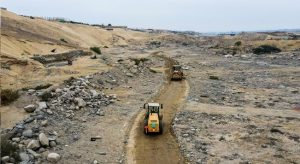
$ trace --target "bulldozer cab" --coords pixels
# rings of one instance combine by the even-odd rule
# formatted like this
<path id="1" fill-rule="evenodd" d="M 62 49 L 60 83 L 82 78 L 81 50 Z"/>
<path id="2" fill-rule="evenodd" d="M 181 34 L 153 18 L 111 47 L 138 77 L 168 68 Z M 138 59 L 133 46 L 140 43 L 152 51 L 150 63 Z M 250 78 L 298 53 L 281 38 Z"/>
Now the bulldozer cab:
<path id="1" fill-rule="evenodd" d="M 162 124 L 163 115 L 160 110 L 161 109 L 163 108 L 163 105 L 158 103 L 148 103 L 144 104 L 144 109 L 146 109 L 146 112 L 144 120 L 144 133 L 146 134 L 151 133 L 155 133 L 162 134 L 163 130 L 163 122 Z"/>
<path id="2" fill-rule="evenodd" d="M 181 65 L 173 65 L 172 69 L 174 70 L 172 71 L 182 71 L 182 69 Z"/>
<path id="3" fill-rule="evenodd" d="M 160 109 L 164 108 L 163 107 L 163 105 L 158 103 L 145 103 L 144 105 L 144 109 L 148 110 L 147 111 L 147 115 L 148 114 L 156 113 L 159 114 Z"/>
<path id="4" fill-rule="evenodd" d="M 181 65 L 172 65 L 172 68 L 170 69 L 171 71 L 170 70 L 171 74 L 171 80 L 182 80 L 184 77 L 183 70 Z"/>

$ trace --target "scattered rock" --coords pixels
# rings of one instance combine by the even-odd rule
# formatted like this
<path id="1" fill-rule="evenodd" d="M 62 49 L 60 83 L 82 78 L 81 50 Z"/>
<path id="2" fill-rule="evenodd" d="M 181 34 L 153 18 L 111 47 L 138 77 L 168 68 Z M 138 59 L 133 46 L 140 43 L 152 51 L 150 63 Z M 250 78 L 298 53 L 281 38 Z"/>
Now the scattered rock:
<path id="1" fill-rule="evenodd" d="M 45 147 L 49 146 L 49 140 L 45 134 L 44 133 L 40 133 L 39 136 L 39 140 L 42 146 L 47 146 Z"/>
<path id="2" fill-rule="evenodd" d="M 61 93 L 62 91 L 62 89 L 58 88 L 54 91 L 57 93 Z"/>
<path id="3" fill-rule="evenodd" d="M 33 135 L 33 131 L 30 129 L 26 130 L 22 133 L 22 136 L 29 138 L 31 138 Z"/>
<path id="4" fill-rule="evenodd" d="M 47 109 L 46 111 L 49 115 L 53 115 L 53 111 L 51 109 Z"/>
<path id="5" fill-rule="evenodd" d="M 36 107 L 35 105 L 31 104 L 26 106 L 25 105 L 24 109 L 26 112 L 31 113 L 35 111 Z"/>
<path id="6" fill-rule="evenodd" d="M 106 155 L 106 152 L 98 152 L 99 155 Z"/>
<path id="7" fill-rule="evenodd" d="M 50 141 L 50 147 L 53 147 L 51 148 L 56 147 L 56 142 L 54 141 Z"/>
<path id="8" fill-rule="evenodd" d="M 95 90 L 91 90 L 89 91 L 93 94 L 92 95 L 93 98 L 98 97 L 99 93 Z"/>
<path id="9" fill-rule="evenodd" d="M 10 157 L 9 162 L 12 163 L 16 163 L 16 160 L 12 157 Z"/>
<path id="10" fill-rule="evenodd" d="M 20 138 L 12 138 L 12 141 L 15 142 L 19 143 L 21 140 Z"/>
<path id="11" fill-rule="evenodd" d="M 56 153 L 49 153 L 47 157 L 47 159 L 49 162 L 56 163 L 60 160 L 60 155 Z"/>
<path id="12" fill-rule="evenodd" d="M 28 150 L 26 151 L 34 156 L 35 159 L 36 157 L 36 159 L 41 157 L 41 155 L 30 149 L 26 149 Z"/>
<path id="13" fill-rule="evenodd" d="M 38 150 L 36 149 L 40 148 L 40 144 L 39 141 L 35 140 L 31 140 L 27 146 L 27 149 Z"/>
<path id="14" fill-rule="evenodd" d="M 30 117 L 24 120 L 25 123 L 30 123 L 35 120 L 34 119 L 33 117 L 32 117 Z"/>
<path id="15" fill-rule="evenodd" d="M 126 73 L 126 76 L 131 77 L 135 76 L 131 73 Z"/>
<path id="16" fill-rule="evenodd" d="M 228 58 L 230 58 L 234 56 L 230 54 L 229 54 L 228 54 L 223 57 Z"/>
<path id="17" fill-rule="evenodd" d="M 20 152 L 22 153 L 19 153 L 20 158 L 22 162 L 22 163 L 27 164 L 29 162 L 30 158 L 28 154 L 24 152 Z"/>
<path id="18" fill-rule="evenodd" d="M 46 102 L 38 102 L 38 110 L 46 109 L 47 107 L 47 106 Z"/>
<path id="19" fill-rule="evenodd" d="M 48 125 L 48 120 L 43 120 L 41 123 L 41 125 L 45 127 L 46 126 Z"/>
<path id="20" fill-rule="evenodd" d="M 10 158 L 9 156 L 5 156 L 0 159 L 4 162 L 4 163 L 9 162 Z"/>
<path id="21" fill-rule="evenodd" d="M 85 107 L 86 106 L 86 102 L 81 98 L 76 98 L 74 99 L 75 103 L 79 106 L 77 107 Z"/>
<path id="22" fill-rule="evenodd" d="M 186 134 L 181 135 L 186 138 L 187 137 L 189 137 L 189 134 L 186 133 Z"/>

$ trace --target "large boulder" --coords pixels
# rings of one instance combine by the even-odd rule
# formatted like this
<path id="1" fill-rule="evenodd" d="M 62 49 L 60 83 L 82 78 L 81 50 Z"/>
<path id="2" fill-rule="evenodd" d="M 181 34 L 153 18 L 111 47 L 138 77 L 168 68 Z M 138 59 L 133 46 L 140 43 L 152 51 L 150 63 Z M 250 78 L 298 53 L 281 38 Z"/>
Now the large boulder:
<path id="1" fill-rule="evenodd" d="M 60 160 L 60 155 L 56 153 L 49 153 L 47 157 L 47 159 L 49 162 L 56 163 Z"/>
<path id="2" fill-rule="evenodd" d="M 31 113 L 35 111 L 36 107 L 35 105 L 31 104 L 26 106 L 25 105 L 24 109 L 26 112 Z"/>
<path id="3" fill-rule="evenodd" d="M 35 140 L 31 140 L 27 146 L 27 149 L 38 150 L 36 149 L 40 148 L 40 144 L 39 141 Z"/>
<path id="4" fill-rule="evenodd" d="M 45 134 L 44 133 L 40 133 L 39 136 L 39 140 L 42 146 L 49 146 L 49 140 Z"/>

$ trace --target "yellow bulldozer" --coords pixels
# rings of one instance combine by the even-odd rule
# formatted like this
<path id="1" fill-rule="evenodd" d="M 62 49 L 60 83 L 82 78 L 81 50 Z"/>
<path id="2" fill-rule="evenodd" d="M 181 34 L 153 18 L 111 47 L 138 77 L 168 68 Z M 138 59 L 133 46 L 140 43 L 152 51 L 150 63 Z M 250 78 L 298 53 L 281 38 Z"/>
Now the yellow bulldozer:
<path id="1" fill-rule="evenodd" d="M 144 119 L 144 132 L 146 135 L 152 133 L 162 134 L 163 132 L 163 124 L 162 120 L 163 116 L 160 112 L 160 108 L 161 110 L 163 107 L 163 105 L 158 103 L 145 103 L 144 105 L 144 109 L 146 109 L 146 111 Z"/>
<path id="2" fill-rule="evenodd" d="M 172 65 L 171 70 L 171 74 L 170 72 L 171 78 L 171 80 L 182 80 L 184 77 L 183 70 L 181 65 Z"/>

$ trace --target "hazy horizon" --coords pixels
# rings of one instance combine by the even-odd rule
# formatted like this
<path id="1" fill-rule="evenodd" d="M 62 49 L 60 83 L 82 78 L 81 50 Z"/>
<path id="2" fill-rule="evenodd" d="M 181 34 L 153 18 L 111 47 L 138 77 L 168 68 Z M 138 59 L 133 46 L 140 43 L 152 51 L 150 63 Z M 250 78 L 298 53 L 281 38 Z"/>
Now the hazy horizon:
<path id="1" fill-rule="evenodd" d="M 92 0 L 85 2 L 78 0 L 26 0 L 21 2 L 18 0 L 3 0 L 0 7 L 6 7 L 10 11 L 14 12 L 21 15 L 26 15 L 46 17 L 61 17 L 76 21 L 94 24 L 102 24 L 123 25 L 133 28 L 146 28 L 186 31 L 209 32 L 251 31 L 287 29 L 296 29 L 300 28 L 300 22 L 298 21 L 300 14 L 299 5 L 300 7 L 300 1 L 294 0 L 278 0 L 275 2 L 271 0 L 254 0 L 250 1 L 232 0 L 225 0 L 221 1 L 215 0 L 167 0 L 163 1 L 155 0 L 149 1 L 133 0 L 121 1 L 113 0 L 104 2 L 102 1 Z"/>

